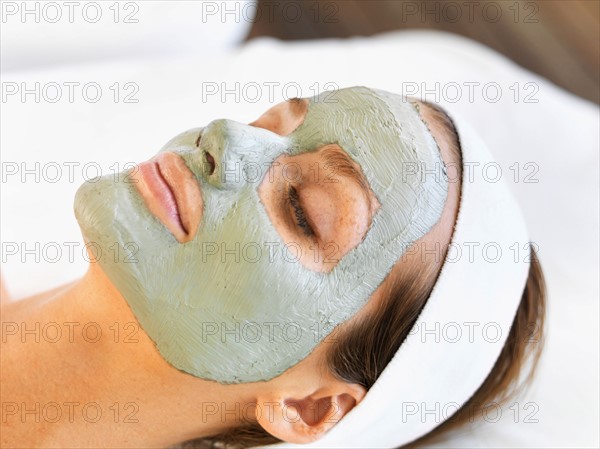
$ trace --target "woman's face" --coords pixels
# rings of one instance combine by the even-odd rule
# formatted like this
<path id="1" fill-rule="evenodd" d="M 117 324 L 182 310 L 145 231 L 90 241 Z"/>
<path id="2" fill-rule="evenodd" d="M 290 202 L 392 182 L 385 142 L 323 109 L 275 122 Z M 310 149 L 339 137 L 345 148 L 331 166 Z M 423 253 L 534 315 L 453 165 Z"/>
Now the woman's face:
<path id="1" fill-rule="evenodd" d="M 278 104 L 249 125 L 218 119 L 205 126 L 182 133 L 166 144 L 156 157 L 132 170 L 81 186 L 74 205 L 85 238 L 106 273 L 130 305 L 141 324 L 166 360 L 181 370 L 206 379 L 231 383 L 269 380 L 305 358 L 332 329 L 355 314 L 377 288 L 407 247 L 428 232 L 441 215 L 447 191 L 439 150 L 415 108 L 401 96 L 360 87 Z"/>

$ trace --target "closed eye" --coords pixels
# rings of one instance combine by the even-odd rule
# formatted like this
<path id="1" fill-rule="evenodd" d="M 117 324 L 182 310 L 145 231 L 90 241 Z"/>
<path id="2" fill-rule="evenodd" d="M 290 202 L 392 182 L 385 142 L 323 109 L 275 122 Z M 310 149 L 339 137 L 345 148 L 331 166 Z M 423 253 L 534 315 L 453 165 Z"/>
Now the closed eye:
<path id="1" fill-rule="evenodd" d="M 290 184 L 288 188 L 288 198 L 291 205 L 294 211 L 295 220 L 298 226 L 302 229 L 304 233 L 307 237 L 311 237 L 315 236 L 315 232 L 310 225 L 302 208 L 300 204 L 298 192 L 294 186 Z"/>

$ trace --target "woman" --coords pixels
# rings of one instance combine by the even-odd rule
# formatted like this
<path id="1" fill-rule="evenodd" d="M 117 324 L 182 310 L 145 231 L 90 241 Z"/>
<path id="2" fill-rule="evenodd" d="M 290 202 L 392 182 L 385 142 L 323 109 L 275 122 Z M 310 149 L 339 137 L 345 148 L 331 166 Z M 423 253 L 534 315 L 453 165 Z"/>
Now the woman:
<path id="1" fill-rule="evenodd" d="M 526 243 L 526 232 L 518 211 L 502 184 L 487 185 L 474 176 L 463 177 L 467 161 L 487 159 L 485 149 L 461 121 L 458 129 L 440 108 L 377 90 L 357 87 L 278 104 L 248 126 L 222 119 L 176 137 L 153 159 L 128 172 L 80 187 L 74 206 L 93 264 L 79 282 L 3 307 L 3 446 L 44 446 L 161 447 L 199 438 L 245 446 L 283 442 L 319 444 L 340 428 L 349 435 L 371 419 L 363 444 L 396 447 L 468 422 L 491 401 L 506 399 L 529 354 L 537 358 L 544 310 L 543 278 L 537 261 L 512 260 L 509 245 Z M 498 329 L 499 338 L 425 339 L 418 330 L 441 323 L 444 330 L 452 323 Z M 428 396 L 447 405 L 443 418 L 410 420 L 413 404 L 428 406 Z M 505 252 L 503 257 L 457 257 L 455 252 L 474 247 L 469 238 L 488 247 L 490 238 Z M 361 444 L 359 435 L 344 441 L 339 431 L 337 445 Z M 57 333 L 35 341 L 36 329 L 51 329 Z M 56 338 L 58 332 L 69 331 L 69 339 Z"/>

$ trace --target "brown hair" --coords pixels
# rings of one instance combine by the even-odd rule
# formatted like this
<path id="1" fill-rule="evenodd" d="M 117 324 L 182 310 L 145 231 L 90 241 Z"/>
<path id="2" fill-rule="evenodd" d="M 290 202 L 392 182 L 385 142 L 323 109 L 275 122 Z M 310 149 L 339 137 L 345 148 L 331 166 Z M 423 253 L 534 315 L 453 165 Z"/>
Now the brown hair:
<path id="1" fill-rule="evenodd" d="M 358 384 L 370 389 L 410 332 L 418 316 L 430 295 L 440 270 L 441 264 L 430 263 L 413 270 L 402 272 L 385 285 L 382 304 L 371 314 L 363 318 L 337 335 L 327 354 L 327 363 L 332 373 L 343 381 Z M 500 355 L 488 376 L 466 404 L 431 432 L 405 447 L 413 447 L 439 440 L 445 433 L 473 421 L 484 414 L 486 407 L 503 405 L 528 385 L 534 375 L 543 346 L 543 335 L 546 301 L 545 282 L 539 261 L 531 245 L 529 275 L 509 334 Z M 281 441 L 267 433 L 259 424 L 250 424 L 211 438 L 191 441 L 182 446 L 188 448 L 213 447 L 232 447 L 241 448 L 272 444 Z M 443 110 L 434 104 L 425 103 L 450 139 L 453 159 L 459 161 L 458 167 L 462 166 L 459 138 L 451 120 Z M 442 250 L 442 261 L 447 251 L 446 245 Z M 527 373 L 519 384 L 520 375 L 523 371 Z"/>

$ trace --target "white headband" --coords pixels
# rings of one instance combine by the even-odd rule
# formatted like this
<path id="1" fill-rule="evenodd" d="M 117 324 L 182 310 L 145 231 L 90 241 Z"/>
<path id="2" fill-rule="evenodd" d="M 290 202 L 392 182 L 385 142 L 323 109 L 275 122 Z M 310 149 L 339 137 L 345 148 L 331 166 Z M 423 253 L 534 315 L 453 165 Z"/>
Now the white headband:
<path id="1" fill-rule="evenodd" d="M 472 397 L 491 371 L 509 334 L 525 285 L 529 269 L 528 233 L 522 214 L 506 183 L 490 170 L 494 162 L 489 150 L 470 125 L 459 114 L 451 113 L 459 137 L 463 159 L 463 178 L 459 210 L 451 245 L 437 282 L 415 325 L 390 362 L 360 404 L 318 441 L 305 445 L 282 443 L 275 447 L 380 448 L 395 448 L 411 442 L 427 434 L 447 419 Z"/>

